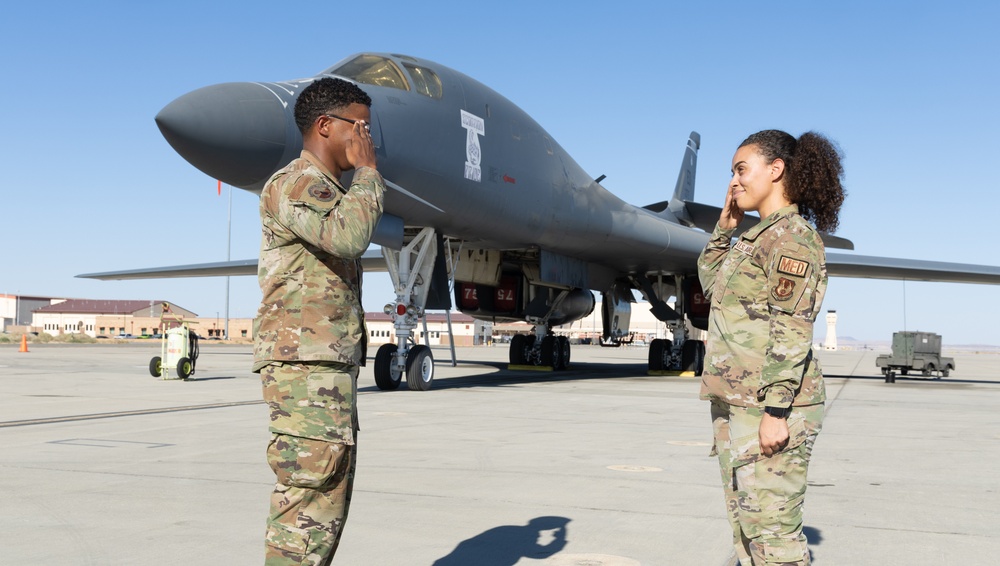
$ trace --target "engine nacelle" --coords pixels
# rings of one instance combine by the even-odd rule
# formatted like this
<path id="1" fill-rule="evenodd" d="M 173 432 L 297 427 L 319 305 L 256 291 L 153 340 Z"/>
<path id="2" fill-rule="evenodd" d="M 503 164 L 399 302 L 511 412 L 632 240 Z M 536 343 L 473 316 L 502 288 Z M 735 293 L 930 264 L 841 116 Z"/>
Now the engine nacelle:
<path id="1" fill-rule="evenodd" d="M 578 288 L 570 290 L 567 296 L 562 300 L 549 317 L 549 324 L 553 326 L 557 326 L 570 323 L 584 318 L 592 313 L 596 305 L 596 301 L 592 292 L 588 290 Z"/>

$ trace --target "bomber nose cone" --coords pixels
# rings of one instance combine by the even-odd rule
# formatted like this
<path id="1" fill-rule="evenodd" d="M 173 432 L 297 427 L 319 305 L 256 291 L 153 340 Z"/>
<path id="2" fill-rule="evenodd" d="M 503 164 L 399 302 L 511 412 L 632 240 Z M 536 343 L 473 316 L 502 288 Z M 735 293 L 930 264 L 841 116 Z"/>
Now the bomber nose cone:
<path id="1" fill-rule="evenodd" d="M 155 120 L 162 134 L 168 142 L 184 159 L 209 176 L 235 186 L 247 189 L 260 190 L 273 171 L 290 161 L 301 145 L 301 139 L 292 115 L 294 100 L 279 99 L 279 95 L 262 83 L 226 83 L 202 88 L 179 97 L 161 110 Z"/>

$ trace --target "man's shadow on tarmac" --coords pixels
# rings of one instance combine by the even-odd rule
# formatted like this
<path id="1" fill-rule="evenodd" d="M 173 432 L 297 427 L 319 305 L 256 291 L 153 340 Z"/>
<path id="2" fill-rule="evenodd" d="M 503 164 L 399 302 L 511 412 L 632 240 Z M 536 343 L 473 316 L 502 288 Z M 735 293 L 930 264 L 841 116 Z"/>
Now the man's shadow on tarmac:
<path id="1" fill-rule="evenodd" d="M 474 564 L 478 566 L 514 566 L 521 558 L 542 559 L 547 558 L 562 550 L 566 544 L 566 526 L 571 519 L 555 516 L 544 516 L 531 519 L 526 526 L 505 525 L 493 528 L 459 543 L 450 554 L 434 562 L 432 566 L 468 566 Z"/>
<path id="2" fill-rule="evenodd" d="M 819 546 L 823 539 L 822 535 L 820 530 L 812 527 L 803 526 L 802 533 L 806 536 L 809 546 Z M 809 550 L 810 563 L 814 562 L 814 557 L 811 547 Z"/>

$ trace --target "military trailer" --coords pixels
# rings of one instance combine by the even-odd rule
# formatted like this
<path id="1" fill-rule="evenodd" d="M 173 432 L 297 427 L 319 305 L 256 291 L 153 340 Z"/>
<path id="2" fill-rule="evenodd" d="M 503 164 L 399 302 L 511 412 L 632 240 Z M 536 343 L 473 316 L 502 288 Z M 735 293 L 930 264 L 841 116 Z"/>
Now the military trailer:
<path id="1" fill-rule="evenodd" d="M 932 332 L 909 331 L 900 331 L 893 334 L 892 355 L 880 355 L 876 360 L 876 366 L 880 367 L 887 383 L 894 383 L 897 372 L 905 377 L 910 371 L 918 372 L 927 377 L 937 373 L 937 377 L 948 377 L 951 370 L 955 369 L 954 358 L 941 356 L 941 336 Z"/>

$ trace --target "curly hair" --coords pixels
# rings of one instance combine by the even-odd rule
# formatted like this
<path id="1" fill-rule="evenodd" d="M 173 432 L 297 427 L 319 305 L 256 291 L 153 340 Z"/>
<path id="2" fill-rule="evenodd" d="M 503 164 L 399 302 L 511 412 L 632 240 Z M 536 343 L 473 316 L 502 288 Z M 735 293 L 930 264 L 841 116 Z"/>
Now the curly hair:
<path id="1" fill-rule="evenodd" d="M 354 102 L 370 107 L 372 102 L 370 97 L 355 84 L 341 79 L 327 77 L 318 80 L 306 87 L 299 95 L 294 108 L 295 120 L 300 132 L 304 135 L 320 115 L 341 110 Z"/>
<path id="2" fill-rule="evenodd" d="M 814 223 L 817 229 L 823 232 L 834 232 L 839 224 L 839 212 L 846 195 L 842 182 L 843 173 L 842 152 L 831 140 L 815 132 L 805 132 L 797 140 L 788 133 L 778 130 L 764 130 L 751 135 L 739 147 L 755 145 L 759 153 L 769 162 L 782 158 L 785 165 L 785 195 L 792 203 L 797 204 L 801 215 Z"/>

